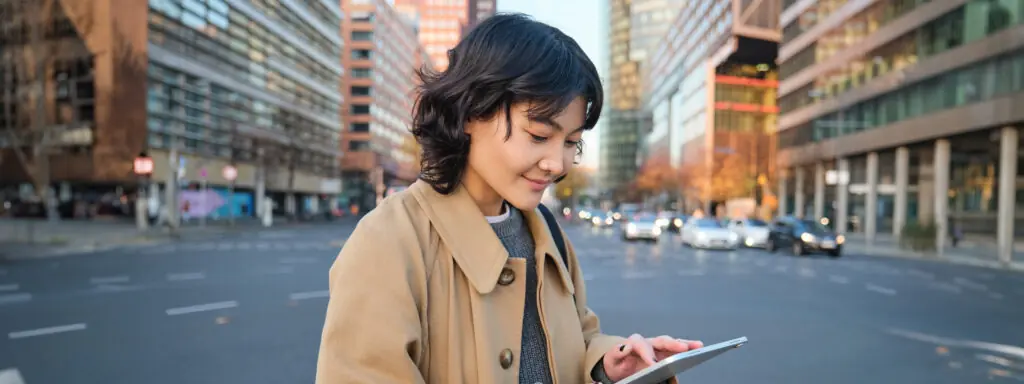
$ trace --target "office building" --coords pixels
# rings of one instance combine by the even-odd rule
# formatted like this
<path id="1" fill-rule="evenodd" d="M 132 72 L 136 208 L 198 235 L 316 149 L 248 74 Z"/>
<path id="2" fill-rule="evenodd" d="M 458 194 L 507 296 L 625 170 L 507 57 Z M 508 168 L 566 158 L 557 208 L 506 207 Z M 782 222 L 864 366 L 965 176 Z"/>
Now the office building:
<path id="1" fill-rule="evenodd" d="M 468 2 L 474 2 L 478 0 L 394 0 L 394 7 L 400 10 L 404 16 L 413 18 L 418 29 L 418 38 L 421 44 L 428 54 L 435 69 L 442 71 L 448 68 L 448 61 L 447 52 L 459 42 L 470 19 Z M 477 9 L 482 9 L 477 5 Z M 495 6 L 491 6 L 492 11 Z M 474 14 L 474 18 L 478 15 Z"/>
<path id="2" fill-rule="evenodd" d="M 640 73 L 648 58 L 649 53 L 667 29 L 672 19 L 685 2 L 679 0 L 610 0 L 609 52 L 610 56 L 606 97 L 607 108 L 604 114 L 605 123 L 601 133 L 601 186 L 621 200 L 625 197 L 635 176 L 642 146 L 637 143 L 650 126 L 650 115 L 641 108 L 642 83 Z"/>
<path id="3" fill-rule="evenodd" d="M 1024 185 L 1020 175 L 1020 129 L 1024 123 L 1024 6 L 1022 0 L 961 0 L 939 1 L 908 0 L 904 1 L 789 1 L 781 16 L 784 38 L 779 52 L 780 70 L 779 164 L 789 176 L 778 184 L 786 197 L 783 211 L 800 216 L 829 218 L 840 232 L 860 232 L 871 242 L 879 236 L 898 235 L 907 224 L 935 225 L 938 234 L 936 246 L 943 251 L 952 233 L 996 239 L 1001 260 L 1009 261 L 1014 237 L 1022 234 L 1020 206 L 1024 201 Z"/>
<path id="4" fill-rule="evenodd" d="M 345 44 L 342 58 L 346 71 L 342 87 L 345 101 L 342 106 L 346 131 L 342 141 L 342 148 L 346 154 L 342 162 L 343 182 L 349 202 L 365 210 L 375 206 L 377 200 L 385 195 L 389 187 L 408 186 L 418 177 L 418 150 L 411 135 L 411 113 L 415 99 L 415 85 L 419 83 L 414 71 L 429 63 L 425 52 L 420 46 L 413 25 L 384 0 L 345 0 L 342 4 L 347 19 L 342 28 Z"/>
<path id="5" fill-rule="evenodd" d="M 644 108 L 652 114 L 652 130 L 642 139 L 647 147 L 645 160 L 656 166 L 667 164 L 680 179 L 681 208 L 690 211 L 699 208 L 708 209 L 717 203 L 737 198 L 752 198 L 760 204 L 766 192 L 764 186 L 773 176 L 774 140 L 769 140 L 776 127 L 776 73 L 774 63 L 780 34 L 777 24 L 780 1 L 743 2 L 702 0 L 689 2 L 677 14 L 667 32 L 651 55 L 649 69 L 643 73 L 646 92 Z"/>
<path id="6" fill-rule="evenodd" d="M 494 15 L 496 11 L 496 0 L 465 0 L 468 2 L 467 19 L 467 25 L 463 28 L 464 34 L 471 30 L 484 20 L 489 17 Z"/>
<path id="7" fill-rule="evenodd" d="M 53 31 L 46 38 L 60 45 L 49 57 L 46 125 L 62 126 L 52 155 L 51 175 L 65 199 L 122 193 L 137 186 L 132 160 L 142 152 L 154 158 L 153 193 L 176 178 L 183 187 L 201 183 L 222 191 L 230 184 L 221 171 L 230 164 L 237 170 L 234 199 L 210 214 L 253 214 L 265 193 L 281 213 L 317 212 L 328 198 L 341 191 L 338 177 L 341 93 L 337 87 L 344 72 L 339 59 L 343 42 L 340 35 L 342 13 L 339 4 L 330 1 L 260 0 L 166 0 L 138 1 L 87 0 L 9 0 L 1 2 L 3 17 L 21 13 L 29 3 L 46 4 L 53 14 Z M 0 22 L 5 56 L 27 46 L 24 26 L 7 19 Z M 20 182 L 26 179 L 13 162 L 3 162 L 3 182 Z M 13 100 L 15 113 L 7 120 L 28 127 L 28 110 Z M 170 152 L 178 152 L 180 158 L 171 159 Z"/>

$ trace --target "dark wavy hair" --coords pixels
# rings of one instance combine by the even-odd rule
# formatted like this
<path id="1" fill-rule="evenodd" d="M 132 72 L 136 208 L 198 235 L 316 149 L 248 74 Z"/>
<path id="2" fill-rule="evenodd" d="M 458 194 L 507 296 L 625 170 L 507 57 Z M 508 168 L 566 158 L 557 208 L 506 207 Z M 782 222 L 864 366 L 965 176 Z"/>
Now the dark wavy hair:
<path id="1" fill-rule="evenodd" d="M 470 121 L 491 119 L 500 111 L 505 112 L 507 123 L 506 141 L 511 135 L 511 105 L 529 101 L 531 118 L 542 120 L 552 119 L 561 112 L 577 97 L 583 97 L 588 105 L 583 129 L 589 130 L 595 126 L 602 110 L 603 94 L 598 71 L 576 42 L 559 30 L 521 14 L 498 14 L 487 19 L 475 28 L 448 53 L 449 68 L 439 73 L 424 68 L 417 72 L 421 81 L 415 106 L 412 133 L 422 148 L 420 179 L 428 183 L 439 193 L 450 194 L 456 189 L 464 173 L 468 157 L 470 140 L 464 126 Z M 582 152 L 582 144 L 577 147 L 578 154 Z"/>

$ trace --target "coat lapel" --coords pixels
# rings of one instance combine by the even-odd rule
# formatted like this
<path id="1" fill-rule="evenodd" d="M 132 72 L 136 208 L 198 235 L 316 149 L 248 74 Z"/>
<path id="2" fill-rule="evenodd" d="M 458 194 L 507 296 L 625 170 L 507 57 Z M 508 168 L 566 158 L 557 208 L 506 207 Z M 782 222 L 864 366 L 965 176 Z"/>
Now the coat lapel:
<path id="1" fill-rule="evenodd" d="M 475 289 L 482 294 L 490 293 L 494 289 L 502 269 L 508 258 L 508 253 L 487 221 L 485 217 L 466 190 L 460 186 L 450 195 L 440 194 L 424 181 L 417 181 L 409 188 L 412 192 L 444 243 L 451 251 L 454 259 Z"/>
<path id="2" fill-rule="evenodd" d="M 550 259 L 557 267 L 558 272 L 564 287 L 570 295 L 575 293 L 572 276 L 559 251 L 545 219 L 539 209 L 535 209 L 530 211 L 524 211 L 523 213 L 534 239 L 535 245 L 535 257 L 539 260 Z M 566 238 L 566 247 L 568 253 L 570 247 Z M 546 267 L 548 265 L 546 261 L 542 264 Z M 570 259 L 567 255 L 565 259 Z"/>

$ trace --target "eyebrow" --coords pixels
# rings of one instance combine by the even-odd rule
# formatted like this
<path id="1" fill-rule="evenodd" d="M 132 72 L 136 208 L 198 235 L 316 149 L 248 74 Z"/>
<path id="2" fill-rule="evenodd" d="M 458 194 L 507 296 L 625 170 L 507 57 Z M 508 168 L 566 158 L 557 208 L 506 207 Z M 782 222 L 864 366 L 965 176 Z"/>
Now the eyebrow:
<path id="1" fill-rule="evenodd" d="M 544 117 L 530 117 L 529 119 L 532 121 L 546 124 L 551 126 L 560 131 L 565 131 L 565 128 L 556 122 L 552 119 Z M 575 129 L 568 134 L 572 134 L 584 130 L 584 126 L 582 126 Z"/>

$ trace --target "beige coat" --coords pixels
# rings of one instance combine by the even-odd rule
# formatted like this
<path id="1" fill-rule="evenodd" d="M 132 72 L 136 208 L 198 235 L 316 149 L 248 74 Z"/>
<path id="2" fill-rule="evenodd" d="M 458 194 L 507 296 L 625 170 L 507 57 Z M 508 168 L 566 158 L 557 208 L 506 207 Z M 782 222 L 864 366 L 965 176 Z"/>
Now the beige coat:
<path id="1" fill-rule="evenodd" d="M 519 361 L 526 278 L 526 261 L 510 257 L 478 208 L 463 188 L 446 197 L 420 180 L 406 191 L 389 198 L 362 219 L 330 270 L 330 296 L 319 354 L 316 382 L 320 384 L 351 383 L 445 383 L 518 383 Z M 564 265 L 540 211 L 523 212 L 536 242 L 539 307 L 555 384 L 576 384 L 590 382 L 589 372 L 605 352 L 624 342 L 623 338 L 601 334 L 597 316 L 587 308 L 586 290 L 576 255 L 566 238 L 569 265 Z"/>

